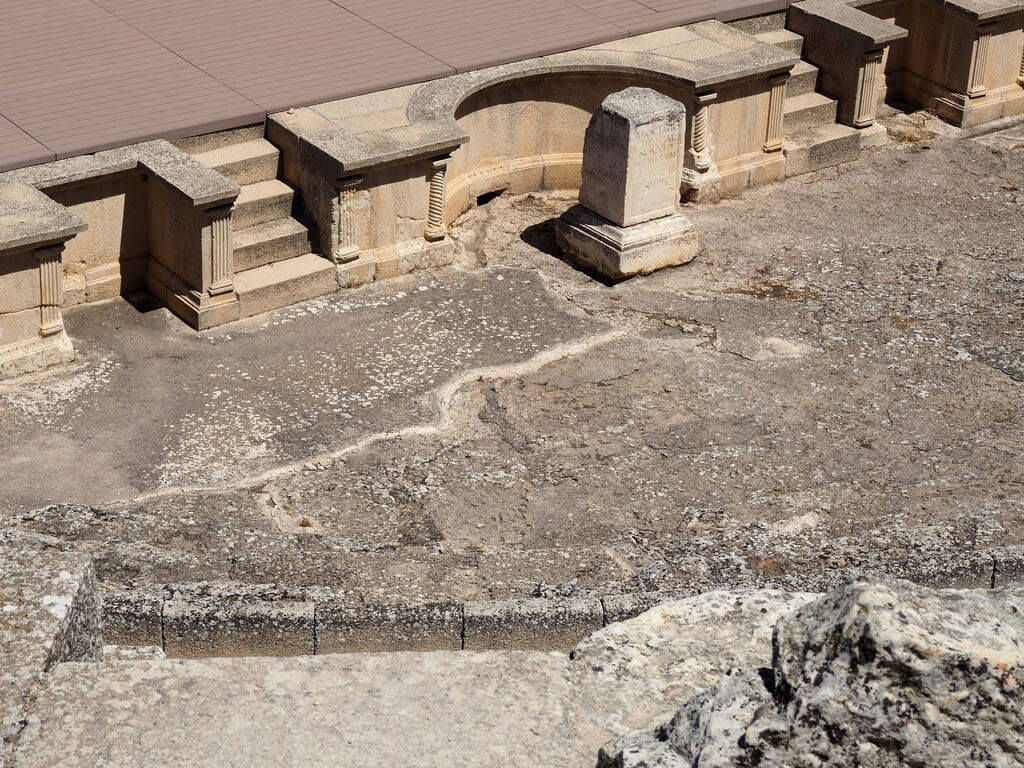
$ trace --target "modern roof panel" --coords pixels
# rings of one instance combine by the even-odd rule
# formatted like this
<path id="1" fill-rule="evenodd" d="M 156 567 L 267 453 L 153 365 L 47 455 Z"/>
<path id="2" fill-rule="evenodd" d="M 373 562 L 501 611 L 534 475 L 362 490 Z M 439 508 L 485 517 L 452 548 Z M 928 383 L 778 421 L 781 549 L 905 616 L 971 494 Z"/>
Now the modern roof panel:
<path id="1" fill-rule="evenodd" d="M 266 113 L 343 98 L 477 68 L 585 46 L 708 18 L 722 19 L 784 7 L 786 0 L 44 0 L 0 0 L 0 170 L 159 137 L 178 137 L 258 122 Z"/>

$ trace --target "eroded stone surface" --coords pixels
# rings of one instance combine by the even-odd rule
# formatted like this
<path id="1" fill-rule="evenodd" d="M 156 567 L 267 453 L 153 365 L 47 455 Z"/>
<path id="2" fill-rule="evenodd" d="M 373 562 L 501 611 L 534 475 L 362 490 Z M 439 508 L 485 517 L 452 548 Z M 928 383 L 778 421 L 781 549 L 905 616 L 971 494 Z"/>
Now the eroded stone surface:
<path id="1" fill-rule="evenodd" d="M 1021 678 L 1024 673 L 1024 587 L 990 591 L 931 590 L 905 582 L 851 584 L 787 614 L 774 625 L 771 669 L 737 668 L 681 708 L 671 722 L 645 735 L 631 734 L 602 749 L 602 766 L 693 766 L 867 766 L 1016 766 L 1024 763 L 1024 725 Z"/>
<path id="2" fill-rule="evenodd" d="M 769 655 L 771 623 L 786 609 L 805 604 L 810 596 L 778 593 L 719 592 L 667 604 L 629 621 L 600 631 L 579 646 L 573 654 L 506 652 L 352 654 L 311 658 L 212 659 L 181 661 L 117 661 L 146 658 L 147 651 L 111 651 L 105 664 L 62 665 L 53 675 L 18 753 L 18 766 L 125 766 L 152 761 L 191 761 L 194 765 L 243 766 L 257 754 L 264 765 L 464 765 L 593 766 L 600 745 L 626 728 L 645 726 L 677 704 L 679 697 L 713 683 L 729 663 L 750 664 Z"/>
<path id="3" fill-rule="evenodd" d="M 55 548 L 49 549 L 24 542 L 0 542 L 0 765 L 6 765 L 7 753 L 17 741 L 25 722 L 25 710 L 33 698 L 44 673 L 59 661 L 100 659 L 102 651 L 100 606 L 93 567 L 87 559 Z"/>
<path id="4" fill-rule="evenodd" d="M 420 768 L 436 766 L 569 766 L 593 764 L 593 753 L 577 738 L 569 659 L 561 654 L 465 653 L 357 654 L 287 659 L 212 659 L 192 662 L 152 661 L 60 666 L 28 728 L 14 763 L 17 768 L 83 768 L 100 764 L 113 768 L 161 764 L 240 768 L 251 766 L 363 766 L 398 765 Z"/>

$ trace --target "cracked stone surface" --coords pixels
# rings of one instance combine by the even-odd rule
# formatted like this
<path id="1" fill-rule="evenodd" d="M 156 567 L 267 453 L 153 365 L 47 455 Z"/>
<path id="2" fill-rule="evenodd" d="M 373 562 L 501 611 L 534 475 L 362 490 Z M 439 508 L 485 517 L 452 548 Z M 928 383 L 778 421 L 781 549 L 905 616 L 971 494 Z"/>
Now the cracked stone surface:
<path id="1" fill-rule="evenodd" d="M 623 736 L 602 748 L 600 768 L 688 768 L 714 765 L 722 768 L 859 766 L 878 768 L 955 765 L 976 768 L 1020 766 L 1024 761 L 1024 721 L 1020 680 L 1024 666 L 1024 587 L 989 590 L 935 590 L 905 582 L 864 582 L 849 584 L 781 616 L 774 624 L 771 659 L 734 666 L 702 694 L 688 700 L 669 722 L 649 730 Z"/>
<path id="2" fill-rule="evenodd" d="M 980 137 L 903 142 L 840 168 L 763 187 L 721 204 L 689 207 L 703 250 L 691 265 L 616 284 L 603 284 L 563 263 L 554 244 L 553 220 L 574 201 L 565 195 L 503 197 L 465 215 L 453 229 L 462 265 L 319 300 L 211 333 L 194 335 L 160 310 L 142 315 L 117 302 L 68 313 L 82 363 L 69 371 L 0 388 L 1 453 L 12 479 L 1 488 L 9 526 L 64 539 L 95 555 L 100 578 L 120 584 L 211 580 L 341 587 L 368 600 L 491 597 L 753 587 L 822 591 L 861 575 L 896 576 L 935 586 L 991 586 L 1024 574 L 1022 382 L 1024 378 L 1024 150 L 1017 131 Z"/>

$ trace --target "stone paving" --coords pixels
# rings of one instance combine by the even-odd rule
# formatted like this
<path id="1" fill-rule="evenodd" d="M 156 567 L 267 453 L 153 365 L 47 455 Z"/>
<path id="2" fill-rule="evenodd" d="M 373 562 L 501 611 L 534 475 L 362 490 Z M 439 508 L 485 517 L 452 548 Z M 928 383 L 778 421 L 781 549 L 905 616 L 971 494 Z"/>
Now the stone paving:
<path id="1" fill-rule="evenodd" d="M 601 283 L 560 260 L 552 222 L 575 201 L 558 195 L 499 198 L 463 217 L 454 228 L 460 267 L 387 281 L 197 336 L 160 309 L 142 314 L 120 301 L 67 313 L 81 360 L 69 369 L 0 387 L 1 455 L 9 473 L 0 490 L 10 528 L 65 539 L 95 556 L 100 579 L 117 584 L 211 581 L 337 586 L 365 599 L 476 599 L 752 586 L 823 589 L 857 573 L 897 575 L 936 585 L 989 586 L 1024 573 L 1022 427 L 1024 251 L 1024 143 L 1019 128 L 975 139 L 945 139 L 922 132 L 852 164 L 750 191 L 735 200 L 686 208 L 701 237 L 701 252 L 692 264 L 620 283 Z"/>

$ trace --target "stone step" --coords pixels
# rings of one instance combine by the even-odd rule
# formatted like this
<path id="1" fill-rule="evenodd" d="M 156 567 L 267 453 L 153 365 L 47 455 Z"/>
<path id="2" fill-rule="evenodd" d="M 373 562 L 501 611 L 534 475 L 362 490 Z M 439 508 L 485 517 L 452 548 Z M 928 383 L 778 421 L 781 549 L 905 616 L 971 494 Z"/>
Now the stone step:
<path id="1" fill-rule="evenodd" d="M 786 159 L 786 176 L 793 176 L 818 170 L 854 160 L 858 157 L 861 145 L 861 132 L 856 129 L 836 123 L 826 125 L 811 127 L 788 136 L 784 142 L 783 149 Z"/>
<path id="2" fill-rule="evenodd" d="M 277 178 L 280 151 L 272 144 L 264 139 L 256 139 L 198 153 L 192 156 L 199 162 L 231 179 L 240 185 L 246 185 Z"/>
<path id="3" fill-rule="evenodd" d="M 171 140 L 171 143 L 183 151 L 194 155 L 240 143 L 263 139 L 265 131 L 264 122 L 257 124 L 185 138 Z"/>
<path id="4" fill-rule="evenodd" d="M 310 251 L 309 231 L 302 223 L 289 217 L 263 223 L 234 232 L 233 240 L 234 250 L 234 268 L 236 273 L 279 261 Z"/>
<path id="5" fill-rule="evenodd" d="M 784 132 L 788 135 L 807 128 L 834 123 L 836 119 L 837 109 L 837 101 L 817 92 L 812 92 L 786 98 L 784 109 Z"/>
<path id="6" fill-rule="evenodd" d="M 259 765 L 264 768 L 374 768 L 378 766 L 490 768 L 583 767 L 594 765 L 600 744 L 612 735 L 596 712 L 583 712 L 572 674 L 575 666 L 566 654 L 458 653 L 365 654 L 292 658 L 218 659 L 62 665 L 50 679 L 38 710 L 19 745 L 16 764 L 20 768 L 85 768 L 102 764 L 108 768 L 135 768 L 162 764 L 206 768 Z"/>
<path id="7" fill-rule="evenodd" d="M 240 317 L 247 317 L 308 299 L 334 292 L 338 289 L 336 266 L 317 254 L 307 253 L 302 255 L 235 274 L 235 289 L 239 297 Z"/>
<path id="8" fill-rule="evenodd" d="M 804 38 L 800 35 L 787 29 L 779 29 L 760 33 L 754 36 L 762 41 L 781 48 L 797 55 L 802 53 L 803 42 Z"/>
<path id="9" fill-rule="evenodd" d="M 760 33 L 782 29 L 785 27 L 787 12 L 783 10 L 732 21 L 728 22 L 729 26 L 751 35 L 756 35 Z"/>
<path id="10" fill-rule="evenodd" d="M 233 212 L 233 228 L 237 232 L 247 228 L 279 219 L 290 217 L 293 209 L 294 189 L 280 180 L 272 180 L 246 185 L 242 187 Z"/>
<path id="11" fill-rule="evenodd" d="M 817 87 L 819 75 L 819 69 L 815 66 L 802 60 L 794 66 L 791 72 L 791 76 L 786 85 L 786 92 L 787 98 L 789 98 L 813 92 Z"/>

